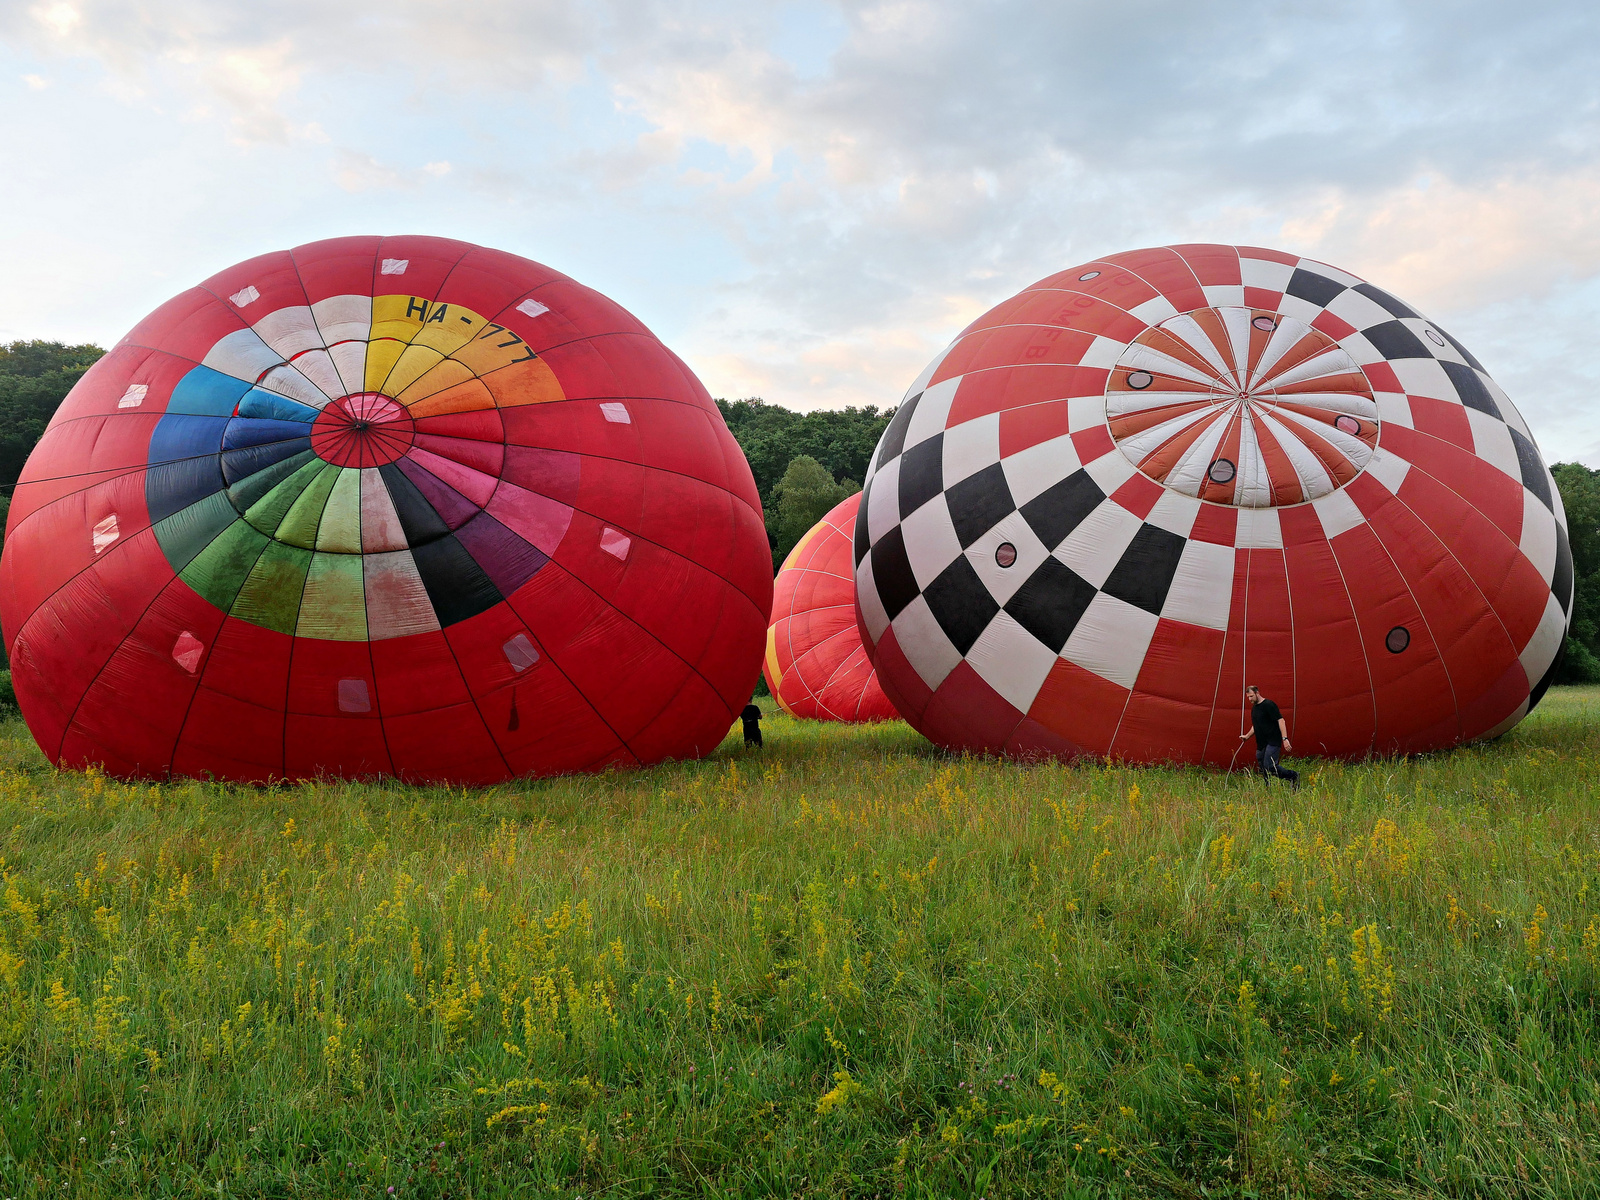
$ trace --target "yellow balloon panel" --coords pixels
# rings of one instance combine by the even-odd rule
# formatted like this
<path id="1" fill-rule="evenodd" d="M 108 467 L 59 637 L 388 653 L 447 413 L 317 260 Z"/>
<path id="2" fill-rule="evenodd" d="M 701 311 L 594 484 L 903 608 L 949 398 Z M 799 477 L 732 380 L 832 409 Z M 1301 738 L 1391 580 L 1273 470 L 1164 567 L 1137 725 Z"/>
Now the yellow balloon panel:
<path id="1" fill-rule="evenodd" d="M 404 342 L 388 338 L 370 342 L 367 351 L 364 390 L 368 392 L 382 392 L 395 364 L 408 347 Z"/>
<path id="2" fill-rule="evenodd" d="M 387 395 L 397 398 L 414 383 L 430 372 L 444 360 L 439 351 L 414 343 L 406 348 L 392 368 L 381 389 Z"/>
<path id="3" fill-rule="evenodd" d="M 453 353 L 451 357 L 467 366 L 476 374 L 482 376 L 522 362 L 534 361 L 535 353 L 522 338 L 504 327 L 491 322 L 479 336 Z"/>
<path id="4" fill-rule="evenodd" d="M 408 407 L 432 395 L 475 378 L 474 374 L 463 364 L 453 359 L 443 359 L 434 368 L 419 377 L 393 398 Z"/>

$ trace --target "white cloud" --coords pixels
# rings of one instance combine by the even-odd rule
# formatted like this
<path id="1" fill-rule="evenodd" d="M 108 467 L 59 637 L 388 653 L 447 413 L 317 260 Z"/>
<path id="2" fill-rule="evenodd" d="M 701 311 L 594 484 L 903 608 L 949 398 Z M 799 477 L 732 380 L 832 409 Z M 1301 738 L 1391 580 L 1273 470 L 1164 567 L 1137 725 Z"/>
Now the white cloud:
<path id="1" fill-rule="evenodd" d="M 57 0 L 53 3 L 36 5 L 28 11 L 38 25 L 56 37 L 63 38 L 69 36 L 81 23 L 81 14 L 73 5 L 62 0 Z"/>
<path id="2" fill-rule="evenodd" d="M 973 316 L 1036 278 L 1101 252 L 1182 239 L 1274 243 L 1363 273 L 1489 348 L 1525 411 L 1569 444 L 1600 447 L 1600 416 L 1586 416 L 1592 382 L 1560 359 L 1582 348 L 1586 322 L 1599 317 L 1600 77 L 1591 69 L 1600 11 L 1572 0 L 1529 8 L 1476 0 L 1361 0 L 1316 10 L 1254 0 L 1219 7 L 1150 0 L 1108 5 L 1090 0 L 698 0 L 550 0 L 444 8 L 428 0 L 328 5 L 318 0 L 44 0 L 30 9 L 0 9 L 0 42 L 29 57 L 15 69 L 60 82 L 67 69 L 167 133 L 168 163 L 191 205 L 229 213 L 208 228 L 217 255 L 389 221 L 477 238 L 591 271 L 672 338 L 717 395 L 759 394 L 786 404 L 894 403 L 924 361 Z M 37 108 L 33 121 L 97 123 L 56 105 Z M 785 58 L 799 13 L 805 53 Z M 248 223 L 232 214 L 245 195 L 257 195 Z M 79 177 L 63 164 L 53 188 Z"/>

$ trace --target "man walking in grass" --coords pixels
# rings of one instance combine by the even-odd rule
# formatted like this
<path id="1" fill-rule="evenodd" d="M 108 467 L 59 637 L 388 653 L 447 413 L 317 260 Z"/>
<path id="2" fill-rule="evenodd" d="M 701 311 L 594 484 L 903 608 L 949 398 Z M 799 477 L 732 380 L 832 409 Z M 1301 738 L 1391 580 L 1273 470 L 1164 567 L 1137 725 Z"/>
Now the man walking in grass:
<path id="1" fill-rule="evenodd" d="M 1286 780 L 1297 789 L 1299 774 L 1280 765 L 1282 752 L 1292 751 L 1292 744 L 1287 736 L 1286 723 L 1277 704 L 1262 695 L 1258 686 L 1248 685 L 1244 698 L 1250 706 L 1253 729 L 1241 735 L 1241 742 L 1254 735 L 1257 745 L 1256 760 L 1263 777 L 1269 780 L 1274 777 Z"/>

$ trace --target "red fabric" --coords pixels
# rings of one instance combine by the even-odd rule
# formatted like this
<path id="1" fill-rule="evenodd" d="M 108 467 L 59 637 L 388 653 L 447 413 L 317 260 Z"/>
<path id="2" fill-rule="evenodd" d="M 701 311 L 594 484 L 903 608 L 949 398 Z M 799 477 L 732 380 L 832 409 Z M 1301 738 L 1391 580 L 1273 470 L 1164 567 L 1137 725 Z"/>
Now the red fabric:
<path id="1" fill-rule="evenodd" d="M 45 753 L 61 764 L 101 763 L 116 773 L 156 777 L 176 773 L 258 781 L 324 774 L 467 783 L 700 756 L 716 748 L 756 681 L 773 592 L 763 516 L 751 472 L 709 395 L 685 364 L 619 305 L 549 268 L 506 253 L 436 237 L 349 237 L 267 254 L 231 266 L 155 310 L 79 381 L 30 459 L 14 497 L 0 572 L 0 616 L 23 710 Z M 468 390 L 482 402 L 517 401 L 506 409 L 432 409 L 416 423 L 415 455 L 436 455 L 484 484 L 476 501 L 519 522 L 516 531 L 550 559 L 528 550 L 515 596 L 443 629 L 366 642 L 290 636 L 229 616 L 177 577 L 151 526 L 147 496 L 152 437 L 178 384 L 226 337 L 285 310 L 364 295 L 413 297 L 475 312 L 542 359 L 545 383 L 508 390 L 492 369 Z M 96 548 L 95 528 L 115 516 L 115 535 Z M 137 405 L 121 406 L 131 384 L 145 387 Z M 600 407 L 620 403 L 623 420 Z"/>
<path id="2" fill-rule="evenodd" d="M 1122 252 L 1050 275 L 974 320 L 936 361 L 929 384 L 954 386 L 943 428 L 998 420 L 998 457 L 1010 485 L 1038 498 L 1055 482 L 1036 446 L 1070 431 L 1073 447 L 1056 466 L 1063 480 L 1082 464 L 1121 513 L 1095 515 L 1097 537 L 1150 524 L 1135 542 L 1144 558 L 1091 562 L 1113 597 L 1144 608 L 1142 614 L 1096 601 L 1096 624 L 1075 627 L 1053 663 L 1008 663 L 986 684 L 979 656 L 957 662 L 957 617 L 916 614 L 866 644 L 885 692 L 919 731 L 950 748 L 995 748 L 1019 757 L 1091 755 L 1138 761 L 1250 762 L 1243 688 L 1256 682 L 1282 709 L 1298 752 L 1346 757 L 1441 748 L 1500 729 L 1526 705 L 1530 689 L 1548 662 L 1549 553 L 1556 519 L 1525 486 L 1509 433 L 1467 408 L 1472 381 L 1457 369 L 1424 370 L 1422 361 L 1378 362 L 1362 330 L 1388 321 L 1378 308 L 1344 293 L 1351 277 L 1291 254 L 1251 247 L 1184 245 Z M 1128 440 L 1187 414 L 1169 395 L 1188 391 L 1187 376 L 1172 373 L 1146 410 L 1126 404 L 1136 384 L 1127 345 L 1182 313 L 1146 345 L 1209 372 L 1181 330 L 1197 328 L 1226 365 L 1237 356 L 1241 299 L 1253 356 L 1275 335 L 1279 310 L 1320 332 L 1279 349 L 1274 369 L 1286 372 L 1345 338 L 1348 367 L 1286 383 L 1283 423 L 1255 422 L 1250 446 L 1238 417 L 1204 448 L 1213 466 L 1227 458 L 1238 470 L 1201 477 L 1194 462 L 1175 481 L 1166 474 L 1198 437 L 1179 424 L 1137 450 Z M 1360 398 L 1359 439 L 1381 456 L 1349 459 L 1311 424 L 1306 435 L 1285 423 L 1296 413 L 1351 433 L 1309 399 L 1324 385 Z M 907 559 L 928 575 L 948 552 L 949 529 L 921 518 L 901 525 Z M 1126 599 L 1164 554 L 1173 592 Z M 1056 556 L 1076 569 L 1099 549 L 1077 532 Z M 1303 475 L 1288 438 L 1297 438 L 1332 476 Z M 815 616 L 786 626 L 824 644 L 835 627 Z M 1259 497 L 1242 461 L 1248 451 L 1272 484 L 1269 497 Z M 985 582 L 996 605 L 1041 600 Z M 987 428 L 946 440 L 967 447 L 994 444 Z M 1458 364 L 1454 351 L 1431 329 L 1427 344 Z M 864 596 L 857 604 L 857 626 L 875 606 Z M 1233 506 L 1268 499 L 1268 510 Z M 1326 294 L 1330 308 L 1302 298 Z"/>
<path id="3" fill-rule="evenodd" d="M 767 685 L 778 703 L 792 715 L 811 719 L 853 722 L 893 719 L 899 715 L 882 688 L 864 648 L 855 613 L 855 590 L 852 539 L 861 498 L 858 492 L 836 505 L 804 536 L 774 582 L 773 614 L 768 633 L 769 653 L 762 666 Z"/>

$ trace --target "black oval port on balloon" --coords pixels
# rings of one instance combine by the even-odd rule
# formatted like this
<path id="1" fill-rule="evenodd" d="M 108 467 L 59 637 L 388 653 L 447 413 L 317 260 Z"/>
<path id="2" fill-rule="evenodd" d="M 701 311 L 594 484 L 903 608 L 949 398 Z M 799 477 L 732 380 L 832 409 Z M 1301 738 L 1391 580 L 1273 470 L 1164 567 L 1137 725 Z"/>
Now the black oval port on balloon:
<path id="1" fill-rule="evenodd" d="M 1395 626 L 1387 634 L 1385 638 L 1386 649 L 1393 654 L 1399 654 L 1408 648 L 1411 641 L 1409 631 L 1403 626 Z"/>
<path id="2" fill-rule="evenodd" d="M 1441 347 L 1446 346 L 1446 339 L 1439 333 L 1431 328 L 1426 328 L 1424 332 L 1430 341 Z"/>
<path id="3" fill-rule="evenodd" d="M 1008 542 L 1002 542 L 995 551 L 995 562 L 1002 568 L 1009 568 L 1014 565 L 1017 560 L 1017 551 L 1014 545 Z"/>
<path id="4" fill-rule="evenodd" d="M 1153 382 L 1153 375 L 1149 372 L 1140 370 L 1132 372 L 1127 377 L 1128 386 L 1135 390 L 1143 390 L 1149 387 Z"/>
<path id="5" fill-rule="evenodd" d="M 1362 428 L 1358 419 L 1346 414 L 1342 414 L 1335 418 L 1334 424 L 1335 428 L 1345 433 L 1358 436 Z"/>
<path id="6" fill-rule="evenodd" d="M 1278 322 L 1273 318 L 1266 316 L 1257 316 L 1251 321 L 1252 326 L 1259 331 L 1270 332 L 1276 329 Z"/>
<path id="7" fill-rule="evenodd" d="M 1083 274 L 1078 277 L 1079 281 L 1087 281 L 1095 279 L 1101 275 L 1100 270 L 1091 270 Z"/>
<path id="8" fill-rule="evenodd" d="M 1236 467 L 1233 462 L 1225 458 L 1219 458 L 1211 463 L 1207 471 L 1208 478 L 1214 483 L 1223 484 L 1229 483 L 1234 479 L 1236 472 Z"/>

